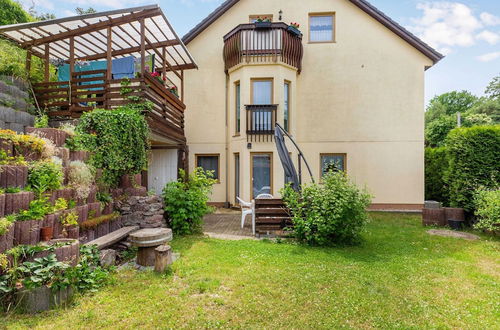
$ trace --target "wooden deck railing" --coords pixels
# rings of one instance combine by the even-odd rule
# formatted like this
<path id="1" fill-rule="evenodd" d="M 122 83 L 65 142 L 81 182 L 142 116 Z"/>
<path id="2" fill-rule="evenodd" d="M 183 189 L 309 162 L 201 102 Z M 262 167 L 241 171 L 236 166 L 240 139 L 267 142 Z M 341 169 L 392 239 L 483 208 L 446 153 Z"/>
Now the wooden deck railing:
<path id="1" fill-rule="evenodd" d="M 46 110 L 50 117 L 69 118 L 79 118 L 83 112 L 99 108 L 111 109 L 131 103 L 129 96 L 139 96 L 153 104 L 153 109 L 147 113 L 147 120 L 152 132 L 173 140 L 178 143 L 185 143 L 184 126 L 184 111 L 186 107 L 182 101 L 168 90 L 159 82 L 149 74 L 144 74 L 143 77 L 131 79 L 129 87 L 132 91 L 123 95 L 122 91 L 121 80 L 105 80 L 106 70 L 98 70 L 75 73 L 71 82 L 51 82 L 34 84 L 35 94 L 41 108 Z"/>
<path id="2" fill-rule="evenodd" d="M 225 71 L 239 64 L 246 63 L 263 63 L 276 62 L 280 61 L 297 68 L 300 73 L 303 53 L 302 36 L 294 34 L 288 30 L 288 25 L 284 23 L 272 23 L 270 29 L 256 29 L 255 24 L 243 24 L 239 25 L 224 37 L 224 47 L 223 54 L 225 62 Z"/>
<path id="3" fill-rule="evenodd" d="M 277 116 L 277 111 L 278 105 L 246 105 L 247 115 L 246 121 L 247 125 L 246 134 L 247 132 L 247 140 L 249 141 L 268 142 L 273 140 L 274 128 L 276 124 Z"/>

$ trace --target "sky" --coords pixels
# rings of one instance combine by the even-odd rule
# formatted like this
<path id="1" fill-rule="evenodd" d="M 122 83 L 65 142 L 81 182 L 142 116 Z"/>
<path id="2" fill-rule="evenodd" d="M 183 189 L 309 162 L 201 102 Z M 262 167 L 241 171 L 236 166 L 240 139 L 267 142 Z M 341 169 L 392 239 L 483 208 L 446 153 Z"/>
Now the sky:
<path id="1" fill-rule="evenodd" d="M 376 7 L 446 56 L 436 65 L 426 71 L 426 81 L 425 96 L 426 102 L 436 95 L 454 90 L 468 90 L 478 96 L 483 95 L 485 88 L 493 77 L 500 74 L 500 0 L 464 0 L 460 1 L 422 0 L 368 0 Z M 116 9 L 158 3 L 177 32 L 181 37 L 223 2 L 222 0 L 76 0 L 19 0 L 27 8 L 33 6 L 38 13 L 53 13 L 58 17 L 73 16 L 76 7 L 88 8 L 89 6 L 99 11 Z"/>

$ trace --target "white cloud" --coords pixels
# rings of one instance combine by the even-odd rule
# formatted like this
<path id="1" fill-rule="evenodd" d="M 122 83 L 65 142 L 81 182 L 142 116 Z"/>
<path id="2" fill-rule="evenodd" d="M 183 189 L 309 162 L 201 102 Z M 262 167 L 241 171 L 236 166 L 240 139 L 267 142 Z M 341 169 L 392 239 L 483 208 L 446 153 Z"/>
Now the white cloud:
<path id="1" fill-rule="evenodd" d="M 483 23 L 487 26 L 491 26 L 500 25 L 500 17 L 498 17 L 489 13 L 485 12 L 484 12 L 480 14 L 480 18 Z"/>
<path id="2" fill-rule="evenodd" d="M 440 2 L 422 2 L 417 4 L 417 8 L 423 12 L 421 17 L 412 19 L 413 26 L 407 27 L 423 40 L 443 53 L 450 53 L 454 47 L 468 47 L 474 45 L 478 39 L 492 44 L 498 42 L 499 35 L 493 32 L 485 30 L 479 33 L 486 25 L 491 26 L 500 24 L 500 18 L 488 13 L 484 12 L 479 15 L 475 15 L 472 9 L 466 5 L 458 2 L 438 1 Z"/>
<path id="3" fill-rule="evenodd" d="M 492 32 L 488 30 L 484 30 L 475 37 L 478 38 L 476 39 L 485 41 L 492 45 L 495 45 L 499 40 L 500 42 L 500 34 Z"/>
<path id="4" fill-rule="evenodd" d="M 482 62 L 489 62 L 500 58 L 500 52 L 493 52 L 491 53 L 487 53 L 477 57 L 478 60 Z"/>

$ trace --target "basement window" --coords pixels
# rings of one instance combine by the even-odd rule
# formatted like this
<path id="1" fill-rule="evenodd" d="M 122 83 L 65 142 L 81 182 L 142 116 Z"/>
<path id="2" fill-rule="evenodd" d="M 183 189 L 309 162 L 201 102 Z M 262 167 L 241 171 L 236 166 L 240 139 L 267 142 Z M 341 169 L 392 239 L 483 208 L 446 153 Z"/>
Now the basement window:
<path id="1" fill-rule="evenodd" d="M 196 157 L 196 167 L 201 167 L 205 171 L 211 171 L 213 174 L 213 179 L 219 180 L 220 176 L 219 169 L 220 165 L 219 158 L 219 154 L 197 154 Z"/>

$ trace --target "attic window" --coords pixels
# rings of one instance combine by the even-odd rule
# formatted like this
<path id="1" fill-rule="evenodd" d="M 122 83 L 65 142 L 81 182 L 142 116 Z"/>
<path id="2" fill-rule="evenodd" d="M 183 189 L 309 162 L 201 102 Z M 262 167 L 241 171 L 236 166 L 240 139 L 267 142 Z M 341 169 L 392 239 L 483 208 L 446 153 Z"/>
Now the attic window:
<path id="1" fill-rule="evenodd" d="M 250 23 L 254 23 L 259 19 L 263 19 L 261 20 L 268 19 L 272 21 L 273 21 L 273 16 L 272 14 L 269 14 L 265 15 L 250 15 L 249 17 L 249 21 Z"/>
<path id="2" fill-rule="evenodd" d="M 335 17 L 334 13 L 314 13 L 309 15 L 309 42 L 312 43 L 335 42 L 335 36 L 334 25 Z"/>

